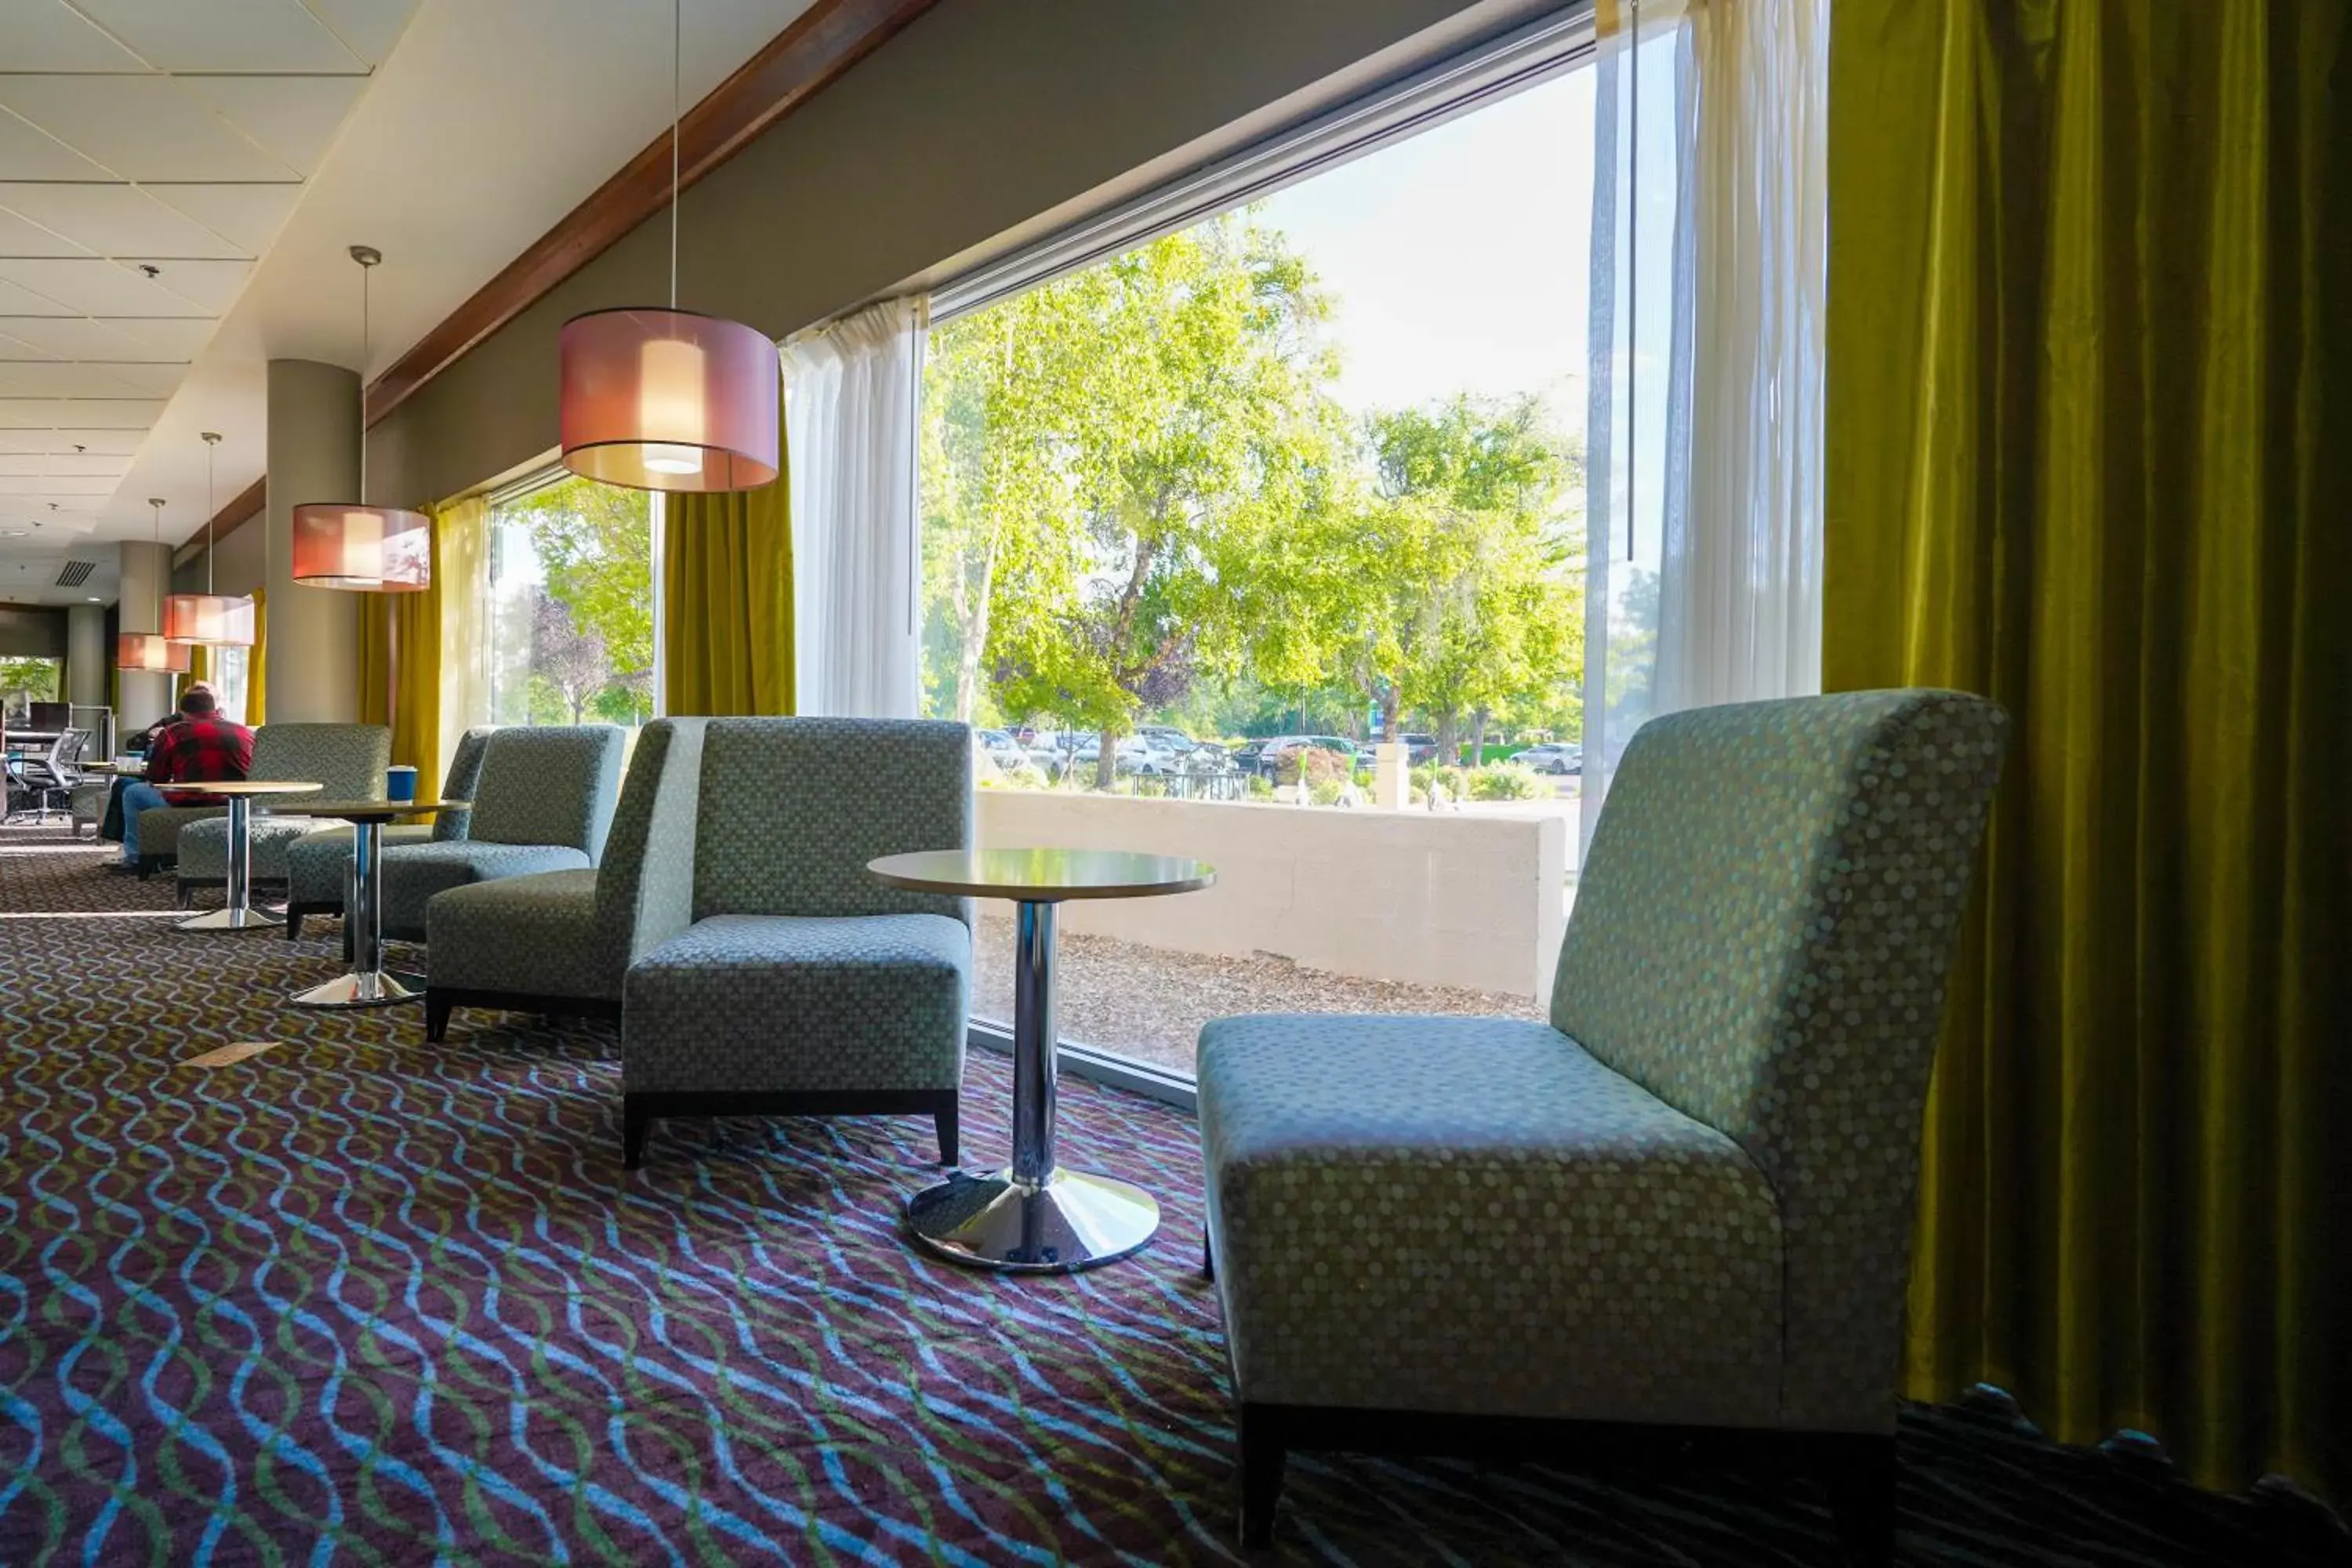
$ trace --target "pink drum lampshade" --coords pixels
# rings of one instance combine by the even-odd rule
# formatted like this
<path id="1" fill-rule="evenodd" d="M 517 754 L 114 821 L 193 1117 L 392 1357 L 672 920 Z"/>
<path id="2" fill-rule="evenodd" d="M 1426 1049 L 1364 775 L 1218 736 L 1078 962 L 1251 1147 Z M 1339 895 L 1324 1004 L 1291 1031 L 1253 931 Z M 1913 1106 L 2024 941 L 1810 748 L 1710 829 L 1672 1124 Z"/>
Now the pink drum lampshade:
<path id="1" fill-rule="evenodd" d="M 309 503 L 294 507 L 291 521 L 291 574 L 295 582 L 310 586 L 373 592 L 411 592 L 425 590 L 431 583 L 431 524 L 425 514 L 409 510 L 344 503 Z"/>
<path id="2" fill-rule="evenodd" d="M 561 429 L 564 465 L 577 475 L 628 488 L 686 492 L 747 490 L 773 483 L 779 473 L 779 354 L 773 342 L 751 326 L 676 309 L 635 308 L 591 312 L 566 322 L 561 336 Z"/>
<path id="3" fill-rule="evenodd" d="M 158 633 L 122 633 L 118 636 L 116 663 L 122 670 L 152 673 L 186 673 L 192 668 L 192 649 L 189 645 L 173 643 Z"/>
<path id="4" fill-rule="evenodd" d="M 177 594 L 167 596 L 163 603 L 163 637 L 174 643 L 216 647 L 251 647 L 255 640 L 255 608 L 250 598 L 204 594 Z"/>

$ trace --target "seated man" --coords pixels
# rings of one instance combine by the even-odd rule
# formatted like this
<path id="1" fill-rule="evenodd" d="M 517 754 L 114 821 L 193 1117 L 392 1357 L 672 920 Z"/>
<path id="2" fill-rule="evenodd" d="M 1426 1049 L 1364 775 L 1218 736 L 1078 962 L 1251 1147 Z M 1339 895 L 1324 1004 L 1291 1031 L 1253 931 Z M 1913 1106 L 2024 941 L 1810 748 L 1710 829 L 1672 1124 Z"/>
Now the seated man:
<path id="1" fill-rule="evenodd" d="M 243 780 L 252 763 L 253 731 L 219 717 L 215 695 L 208 686 L 196 682 L 182 697 L 177 716 L 151 732 L 144 777 L 124 783 L 120 795 L 123 868 L 135 871 L 139 863 L 138 822 L 141 812 L 169 805 L 196 806 L 223 805 L 223 798 L 182 791 L 167 796 L 158 786 L 176 783 Z"/>

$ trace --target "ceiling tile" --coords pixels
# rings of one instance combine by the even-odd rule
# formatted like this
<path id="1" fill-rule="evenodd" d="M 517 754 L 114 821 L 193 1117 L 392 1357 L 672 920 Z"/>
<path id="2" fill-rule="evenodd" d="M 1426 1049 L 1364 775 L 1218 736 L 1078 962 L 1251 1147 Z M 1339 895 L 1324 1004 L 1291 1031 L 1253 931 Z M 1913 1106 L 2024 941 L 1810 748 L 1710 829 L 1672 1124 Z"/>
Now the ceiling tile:
<path id="1" fill-rule="evenodd" d="M 102 181 L 109 177 L 106 171 L 24 120 L 0 107 L 0 180 L 79 180 Z"/>
<path id="2" fill-rule="evenodd" d="M 151 359 L 162 362 L 193 361 L 210 340 L 219 324 L 216 320 L 202 318 L 107 317 L 97 323 L 142 345 L 142 349 L 99 357 L 124 359 Z"/>
<path id="3" fill-rule="evenodd" d="M 71 316 L 77 312 L 55 300 L 46 298 L 0 278 L 0 317 Z M 0 261 L 0 266 L 8 265 L 4 261 Z"/>
<path id="4" fill-rule="evenodd" d="M 141 62 L 89 21 L 58 0 L 8 0 L 0 5 L 0 57 L 13 70 L 62 72 L 137 70 Z"/>
<path id="5" fill-rule="evenodd" d="M 0 449 L 0 476 L 26 476 L 47 474 L 64 476 L 117 478 L 127 472 L 133 458 L 129 455 L 58 455 L 47 453 L 16 453 Z"/>
<path id="6" fill-rule="evenodd" d="M 27 358 L 47 355 L 59 358 L 176 363 L 191 361 L 215 327 L 209 318 L 162 322 L 144 321 L 109 322 L 80 317 L 0 317 L 0 357 Z M 159 327 L 186 329 L 176 335 L 154 331 Z M 10 344 L 24 344 L 26 352 L 13 351 Z"/>
<path id="7" fill-rule="evenodd" d="M 87 14 L 156 68 L 177 71 L 352 71 L 363 69 L 366 62 L 357 58 L 297 0 L 205 0 L 200 5 L 185 0 L 78 0 Z"/>
<path id="8" fill-rule="evenodd" d="M 129 257 L 121 258 L 125 266 L 133 268 L 151 264 L 159 269 L 153 286 L 215 315 L 226 314 L 248 279 L 255 264 L 249 261 L 157 258 Z M 110 311 L 92 311 L 94 315 L 118 313 Z"/>
<path id="9" fill-rule="evenodd" d="M 0 427 L 144 431 L 160 416 L 164 405 L 161 400 L 70 400 L 0 397 Z"/>
<path id="10" fill-rule="evenodd" d="M 184 373 L 181 366 L 150 364 L 116 367 L 86 362 L 0 359 L 0 396 L 72 398 L 169 397 Z"/>
<path id="11" fill-rule="evenodd" d="M 37 257 L 88 256 L 89 250 L 12 212 L 0 209 L 0 256 Z M 81 187 L 86 188 L 124 188 L 121 187 Z"/>
<path id="12" fill-rule="evenodd" d="M 140 181 L 267 181 L 289 178 L 295 171 L 252 143 L 172 79 L 154 76 L 0 76 L 0 104 L 99 163 L 118 178 Z"/>
<path id="13" fill-rule="evenodd" d="M 221 76 L 185 79 L 180 85 L 236 126 L 271 154 L 306 174 L 315 171 L 368 79 L 361 76 L 319 77 Z"/>
<path id="14" fill-rule="evenodd" d="M 191 300 L 182 288 L 207 292 L 217 282 L 205 277 L 210 269 L 235 268 L 240 280 L 249 264 L 231 262 L 158 262 L 159 277 L 152 280 L 142 275 L 132 263 L 94 259 L 0 258 L 0 283 L 13 284 L 52 300 L 74 313 L 101 316 L 197 316 L 219 314 L 218 310 Z M 38 309 L 15 310 L 0 294 L 0 313 L 42 314 Z"/>
<path id="15" fill-rule="evenodd" d="M 382 65 L 416 7 L 417 0 L 311 0 L 311 8 L 333 28 L 344 44 L 372 65 Z"/>
<path id="16" fill-rule="evenodd" d="M 146 193 L 240 247 L 245 255 L 259 257 L 275 238 L 301 193 L 302 185 L 290 182 L 273 184 L 152 184 L 144 187 Z"/>
<path id="17" fill-rule="evenodd" d="M 179 257 L 242 259 L 255 254 L 210 231 L 194 220 L 130 184 L 0 184 L 0 213 L 10 213 L 78 242 L 84 251 L 111 256 Z M 18 254 L 79 254 L 51 250 Z"/>
<path id="18" fill-rule="evenodd" d="M 15 504 L 21 505 L 25 500 L 59 500 L 61 503 L 76 497 L 110 495 L 118 485 L 118 478 L 106 476 L 70 478 L 52 476 L 23 477 L 0 474 L 0 496 L 16 498 Z"/>
<path id="19" fill-rule="evenodd" d="M 52 427 L 0 429 L 0 447 L 26 452 L 72 454 L 78 447 L 87 453 L 127 458 L 135 457 L 148 434 L 144 427 L 110 429 Z"/>

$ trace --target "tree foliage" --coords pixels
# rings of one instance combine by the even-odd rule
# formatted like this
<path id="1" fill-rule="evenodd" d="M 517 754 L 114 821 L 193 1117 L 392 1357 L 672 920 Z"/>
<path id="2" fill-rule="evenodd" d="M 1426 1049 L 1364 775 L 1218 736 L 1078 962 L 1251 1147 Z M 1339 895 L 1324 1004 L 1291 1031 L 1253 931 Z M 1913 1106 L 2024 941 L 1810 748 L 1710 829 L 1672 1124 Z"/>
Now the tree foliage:
<path id="1" fill-rule="evenodd" d="M 545 578 L 545 588 L 531 603 L 531 678 L 544 685 L 557 712 L 576 724 L 590 716 L 627 723 L 638 721 L 650 690 L 653 652 L 652 528 L 647 497 L 642 492 L 572 479 L 532 492 L 505 505 L 501 520 L 525 529 Z"/>
<path id="2" fill-rule="evenodd" d="M 1326 331 L 1335 308 L 1304 259 L 1276 232 L 1236 214 L 1172 235 L 937 329 L 928 350 L 923 454 L 928 691 L 931 710 L 978 722 L 1041 718 L 1102 733 L 1101 755 L 1148 716 L 1281 711 L 1358 713 L 1375 696 L 1391 732 L 1409 710 L 1450 731 L 1469 715 L 1548 713 L 1581 676 L 1580 470 L 1574 449 L 1545 427 L 1535 398 L 1492 405 L 1454 396 L 1353 422 L 1335 396 L 1339 361 Z"/>

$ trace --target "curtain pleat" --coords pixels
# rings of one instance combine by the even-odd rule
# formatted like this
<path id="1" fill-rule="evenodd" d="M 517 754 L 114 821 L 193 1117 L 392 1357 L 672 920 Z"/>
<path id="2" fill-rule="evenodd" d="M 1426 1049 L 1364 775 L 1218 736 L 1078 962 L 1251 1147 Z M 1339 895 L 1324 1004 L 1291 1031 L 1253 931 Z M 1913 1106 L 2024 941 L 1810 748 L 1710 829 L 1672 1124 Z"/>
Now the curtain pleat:
<path id="1" fill-rule="evenodd" d="M 431 535 L 431 584 L 424 591 L 371 595 L 362 613 L 361 710 L 362 722 L 392 726 L 392 763 L 415 767 L 421 795 L 437 791 L 441 782 L 441 720 L 442 598 L 448 588 L 442 560 L 440 508 L 434 508 Z"/>
<path id="2" fill-rule="evenodd" d="M 790 715 L 795 712 L 794 595 L 790 484 L 791 454 L 780 440 L 782 470 L 774 483 L 751 491 L 669 496 L 665 504 L 662 576 L 666 712 L 677 715 Z"/>
<path id="3" fill-rule="evenodd" d="M 488 625 L 490 508 L 485 497 L 478 495 L 444 502 L 434 510 L 434 574 L 439 621 L 438 702 L 438 752 L 445 762 L 455 754 L 459 737 L 469 725 L 487 721 L 490 711 Z M 420 781 L 420 788 L 440 786 L 436 777 Z"/>
<path id="4" fill-rule="evenodd" d="M 248 656 L 247 689 L 245 723 L 249 728 L 257 728 L 265 722 L 266 708 L 267 629 L 268 625 L 266 586 L 257 584 L 251 595 L 254 605 L 255 641 Z"/>
<path id="5" fill-rule="evenodd" d="M 2341 792 L 2352 771 L 2352 9 L 2335 0 L 2201 5 L 1839 0 L 1832 58 L 1824 683 L 1831 690 L 1920 683 L 1987 692 L 2011 709 L 2018 740 L 1993 818 L 1981 897 L 1956 969 L 1927 1128 L 1907 1370 L 1912 1394 L 1943 1398 L 1977 1378 L 2006 1385 L 2060 1438 L 2088 1442 L 2123 1426 L 2152 1431 L 2201 1483 L 2236 1487 L 2272 1468 L 2349 1500 L 2352 1141 L 2341 1133 L 2352 1032 L 2352 835 Z"/>

